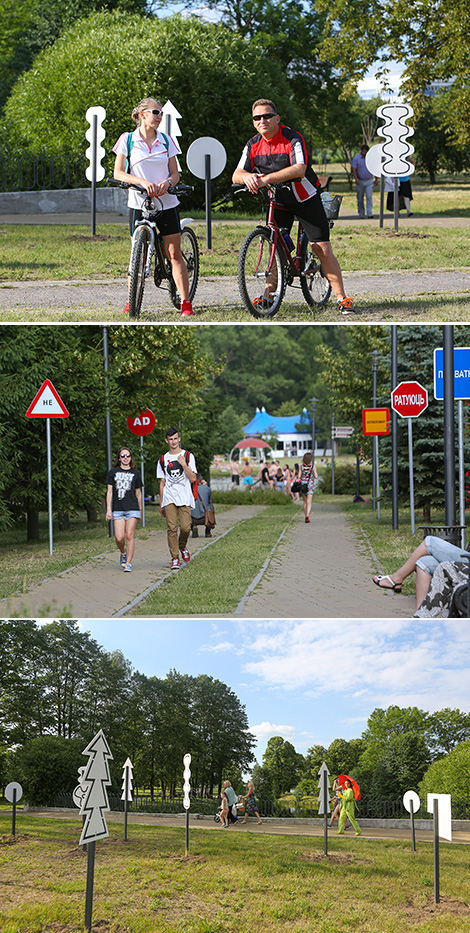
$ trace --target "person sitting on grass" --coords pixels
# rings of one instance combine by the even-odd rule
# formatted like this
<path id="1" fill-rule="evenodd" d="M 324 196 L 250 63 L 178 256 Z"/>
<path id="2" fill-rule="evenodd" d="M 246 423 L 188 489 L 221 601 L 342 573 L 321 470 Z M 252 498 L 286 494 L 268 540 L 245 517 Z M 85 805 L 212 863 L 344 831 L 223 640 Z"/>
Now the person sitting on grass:
<path id="1" fill-rule="evenodd" d="M 452 544 L 443 538 L 432 535 L 425 537 L 423 542 L 415 549 L 405 563 L 396 571 L 389 575 L 377 575 L 373 577 L 373 582 L 382 589 L 387 589 L 399 594 L 402 592 L 402 585 L 405 579 L 414 572 L 416 572 L 416 610 L 420 607 L 428 591 L 434 571 L 444 561 L 458 562 L 462 560 L 463 549 Z"/>

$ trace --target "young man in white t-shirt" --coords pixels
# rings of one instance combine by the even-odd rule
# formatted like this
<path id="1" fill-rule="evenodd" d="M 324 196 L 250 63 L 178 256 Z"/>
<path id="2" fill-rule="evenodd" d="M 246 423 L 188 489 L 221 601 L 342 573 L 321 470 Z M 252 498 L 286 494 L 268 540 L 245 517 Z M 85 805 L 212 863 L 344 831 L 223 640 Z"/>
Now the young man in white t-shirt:
<path id="1" fill-rule="evenodd" d="M 171 567 L 176 570 L 180 568 L 179 551 L 184 562 L 188 563 L 191 557 L 186 546 L 191 528 L 191 510 L 195 505 L 191 484 L 197 479 L 197 469 L 193 454 L 182 449 L 180 445 L 181 438 L 177 429 L 169 428 L 165 434 L 169 449 L 158 462 L 156 475 L 160 482 L 160 509 L 166 520 L 168 541 L 172 560 Z M 179 525 L 179 541 L 178 538 L 178 523 Z"/>

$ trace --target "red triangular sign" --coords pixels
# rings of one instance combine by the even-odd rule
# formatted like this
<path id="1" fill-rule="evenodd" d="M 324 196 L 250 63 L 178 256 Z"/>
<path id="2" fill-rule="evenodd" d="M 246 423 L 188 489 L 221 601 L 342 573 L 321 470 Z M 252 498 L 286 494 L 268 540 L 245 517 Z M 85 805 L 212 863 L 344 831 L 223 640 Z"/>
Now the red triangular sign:
<path id="1" fill-rule="evenodd" d="M 31 418 L 65 418 L 69 417 L 69 412 L 60 397 L 50 380 L 46 379 L 26 412 L 26 417 Z"/>

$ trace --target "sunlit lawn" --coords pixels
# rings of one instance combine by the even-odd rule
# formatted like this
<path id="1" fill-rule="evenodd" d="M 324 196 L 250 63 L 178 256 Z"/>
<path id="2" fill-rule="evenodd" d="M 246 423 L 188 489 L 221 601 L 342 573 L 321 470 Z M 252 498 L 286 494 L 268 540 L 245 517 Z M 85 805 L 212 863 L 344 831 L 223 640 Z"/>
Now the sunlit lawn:
<path id="1" fill-rule="evenodd" d="M 109 823 L 110 837 L 96 844 L 93 914 L 93 930 L 100 933 L 254 933 L 279 933 L 280 929 L 296 933 L 410 933 L 460 933 L 469 929 L 470 873 L 466 870 L 469 848 L 456 845 L 441 846 L 440 905 L 433 904 L 433 845 L 424 843 L 413 854 L 410 843 L 392 840 L 384 842 L 346 836 L 329 840 L 328 857 L 323 856 L 323 837 L 290 836 L 214 831 L 190 828 L 189 858 L 185 858 L 183 820 L 181 828 L 130 825 L 128 843 L 123 843 L 123 825 Z M 3 813 L 0 818 L 0 881 L 2 888 L 0 927 L 3 933 L 83 933 L 87 855 L 78 847 L 79 821 L 20 817 L 14 844 L 8 835 L 12 820 Z"/>

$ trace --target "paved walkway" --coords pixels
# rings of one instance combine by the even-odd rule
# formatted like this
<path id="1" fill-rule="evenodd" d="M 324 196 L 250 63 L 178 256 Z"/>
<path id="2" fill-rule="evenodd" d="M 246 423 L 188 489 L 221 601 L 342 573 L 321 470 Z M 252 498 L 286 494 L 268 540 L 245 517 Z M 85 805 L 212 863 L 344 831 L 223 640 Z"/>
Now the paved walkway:
<path id="1" fill-rule="evenodd" d="M 238 835 L 248 832 L 271 835 L 310 836 L 324 837 L 324 826 L 313 822 L 276 819 L 266 819 L 259 826 L 255 819 L 249 819 L 245 825 L 241 819 L 237 824 L 231 824 L 230 829 Z M 186 817 L 185 812 L 178 815 L 169 815 L 134 813 L 128 813 L 128 831 L 130 837 L 133 825 L 151 825 L 162 828 L 171 827 L 179 827 L 184 832 Z M 363 837 L 369 839 L 396 839 L 411 842 L 411 829 L 407 828 L 386 827 L 370 824 L 384 822 L 369 820 L 360 821 Z M 81 819 L 78 810 L 34 810 L 26 810 L 25 816 L 58 819 L 76 819 L 78 823 Z M 219 831 L 222 827 L 211 818 L 199 818 L 190 814 L 189 823 L 191 829 L 214 831 Z M 452 843 L 470 845 L 470 830 L 452 830 Z M 433 842 L 433 834 L 431 829 L 420 829 L 416 828 L 416 843 Z M 109 812 L 105 815 L 107 822 L 124 823 L 124 813 Z M 336 828 L 329 833 L 329 839 L 337 839 L 337 823 Z M 345 834 L 344 843 L 348 839 L 354 839 L 354 834 L 350 831 Z M 20 831 L 21 810 L 17 818 L 18 831 Z M 441 838 L 441 844 L 446 844 L 445 840 Z M 9 814 L 8 810 L 3 814 Z"/>
<path id="2" fill-rule="evenodd" d="M 401 596 L 381 590 L 371 582 L 373 573 L 381 572 L 366 538 L 356 528 L 347 514 L 333 504 L 314 499 L 310 525 L 304 523 L 302 514 L 290 527 L 275 551 L 269 566 L 257 586 L 235 613 L 248 618 L 268 617 L 291 618 L 301 617 L 324 618 L 408 618 L 413 615 L 415 601 L 413 596 Z"/>
<path id="3" fill-rule="evenodd" d="M 310 524 L 305 524 L 302 511 L 293 519 L 287 515 L 284 530 L 263 568 L 255 567 L 251 584 L 233 612 L 235 617 L 266 618 L 410 618 L 414 610 L 414 597 L 398 596 L 378 589 L 372 582 L 372 575 L 380 570 L 367 541 L 344 512 L 333 503 L 326 503 L 319 500 L 314 501 Z M 138 536 L 132 574 L 123 573 L 118 565 L 117 551 L 112 550 L 47 580 L 15 598 L 0 601 L 1 617 L 55 617 L 90 618 L 131 617 L 141 596 L 176 574 L 169 570 L 169 557 L 165 532 L 151 532 L 146 538 Z M 218 547 L 218 541 L 234 527 L 262 512 L 263 506 L 235 506 L 217 514 L 217 525 L 212 539 L 189 539 L 193 561 L 204 547 Z M 182 603 L 180 615 L 187 616 L 186 608 Z M 219 584 L 223 591 L 224 582 L 222 577 Z"/>

